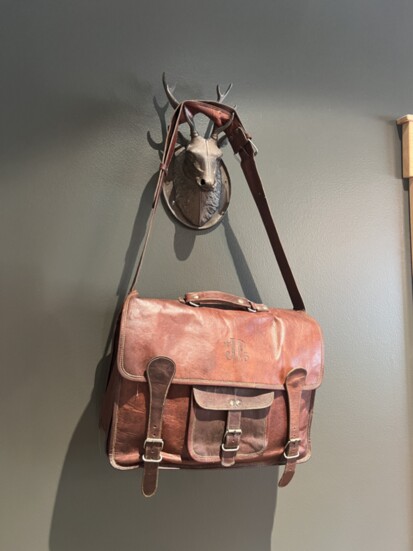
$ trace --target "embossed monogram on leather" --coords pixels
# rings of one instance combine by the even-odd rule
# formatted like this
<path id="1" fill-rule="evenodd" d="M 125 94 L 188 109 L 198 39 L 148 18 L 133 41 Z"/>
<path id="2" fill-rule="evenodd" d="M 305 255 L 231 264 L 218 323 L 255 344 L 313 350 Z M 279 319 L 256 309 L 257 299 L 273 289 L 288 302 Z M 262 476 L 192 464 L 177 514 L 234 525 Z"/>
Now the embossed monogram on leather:
<path id="1" fill-rule="evenodd" d="M 230 339 L 224 342 L 226 349 L 225 355 L 228 360 L 248 361 L 249 357 L 246 351 L 245 352 L 246 347 L 245 342 L 239 339 L 230 338 Z"/>

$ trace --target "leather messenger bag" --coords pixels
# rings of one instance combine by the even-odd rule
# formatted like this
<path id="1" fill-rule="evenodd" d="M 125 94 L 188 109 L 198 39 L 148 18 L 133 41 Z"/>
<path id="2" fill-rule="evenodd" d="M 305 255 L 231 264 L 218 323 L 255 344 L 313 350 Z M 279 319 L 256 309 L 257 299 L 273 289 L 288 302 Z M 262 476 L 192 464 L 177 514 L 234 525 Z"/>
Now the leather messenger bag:
<path id="1" fill-rule="evenodd" d="M 184 101 L 176 108 L 168 132 L 146 236 L 134 279 L 120 317 L 114 342 L 113 361 L 101 414 L 101 424 L 107 433 L 107 451 L 111 464 L 120 470 L 143 467 L 142 492 L 149 497 L 156 493 L 159 468 L 230 468 L 257 465 L 285 465 L 279 486 L 286 486 L 293 477 L 297 464 L 308 460 L 311 453 L 310 431 L 315 393 L 323 377 L 323 341 L 318 323 L 307 314 L 276 231 L 254 160 L 255 149 L 235 110 L 229 106 L 207 101 Z M 176 300 L 142 298 L 134 289 L 143 259 L 166 172 L 173 156 L 180 124 L 185 122 L 185 107 L 192 115 L 203 113 L 218 126 L 233 120 L 225 131 L 235 154 L 239 154 L 243 171 L 259 211 L 293 305 L 293 310 L 271 308 L 234 295 L 215 291 L 191 292 Z"/>

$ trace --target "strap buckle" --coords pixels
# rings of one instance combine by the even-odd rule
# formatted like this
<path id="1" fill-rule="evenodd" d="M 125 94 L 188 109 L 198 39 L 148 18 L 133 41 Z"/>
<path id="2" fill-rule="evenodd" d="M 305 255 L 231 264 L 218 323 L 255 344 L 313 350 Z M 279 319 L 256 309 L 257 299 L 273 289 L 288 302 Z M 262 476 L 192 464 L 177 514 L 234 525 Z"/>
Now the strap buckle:
<path id="1" fill-rule="evenodd" d="M 160 450 L 163 450 L 164 444 L 164 440 L 160 438 L 146 438 L 144 442 L 144 447 L 145 449 L 148 443 L 153 444 L 161 444 L 161 446 Z"/>
<path id="2" fill-rule="evenodd" d="M 223 440 L 224 440 L 224 442 L 228 435 L 237 435 L 241 436 L 242 434 L 242 430 L 240 429 L 227 429 L 224 435 Z M 226 447 L 224 443 L 221 444 L 221 449 L 226 452 L 238 452 L 240 448 L 240 446 L 239 445 L 233 448 L 230 448 Z"/>
<path id="3" fill-rule="evenodd" d="M 299 443 L 301 442 L 301 438 L 291 438 L 287 443 L 284 449 L 283 456 L 284 454 L 285 459 L 289 460 L 293 460 L 298 458 L 299 456 L 299 451 L 297 451 L 297 453 L 293 455 L 288 455 L 286 450 L 288 449 L 290 445 L 294 444 Z"/>
<path id="4" fill-rule="evenodd" d="M 164 444 L 164 440 L 160 438 L 146 438 L 144 442 L 144 447 L 146 452 L 146 448 L 147 444 L 160 444 L 161 446 L 159 451 L 159 459 L 155 459 L 147 458 L 144 453 L 142 456 L 142 460 L 146 463 L 159 463 L 163 460 L 162 455 L 160 452 L 163 450 Z"/>
<path id="5" fill-rule="evenodd" d="M 146 463 L 161 463 L 163 459 L 161 453 L 160 456 L 158 459 L 151 459 L 147 458 L 144 454 L 142 456 L 142 460 Z"/>
<path id="6" fill-rule="evenodd" d="M 222 442 L 221 447 L 221 449 L 226 452 L 238 452 L 240 448 L 240 446 L 239 445 L 234 448 L 227 448 Z"/>
<path id="7" fill-rule="evenodd" d="M 240 429 L 227 429 L 224 435 L 224 439 L 226 439 L 227 436 L 231 434 L 232 435 L 242 435 L 242 430 Z"/>
<path id="8" fill-rule="evenodd" d="M 241 149 L 244 149 L 246 144 L 249 142 L 253 150 L 253 156 L 256 157 L 259 151 L 257 147 L 254 143 L 251 138 L 248 138 L 246 143 L 245 144 Z M 241 164 L 241 158 L 239 154 L 239 152 L 238 152 L 234 154 L 234 156 Z"/>

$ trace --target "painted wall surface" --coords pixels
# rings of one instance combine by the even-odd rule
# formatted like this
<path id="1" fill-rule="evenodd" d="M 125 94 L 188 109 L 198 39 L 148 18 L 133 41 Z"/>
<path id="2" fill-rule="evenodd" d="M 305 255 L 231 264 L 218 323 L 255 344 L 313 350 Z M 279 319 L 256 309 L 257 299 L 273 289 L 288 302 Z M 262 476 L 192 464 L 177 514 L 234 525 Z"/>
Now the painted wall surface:
<path id="1" fill-rule="evenodd" d="M 268 0 L 254 2 L 78 1 L 25 0 L 1 2 L 0 63 L 1 288 L 2 338 L 1 348 L 0 549 L 6 551 L 111 551 L 115 549 L 266 551 L 302 549 L 309 551 L 412 551 L 412 302 L 406 190 L 401 177 L 400 138 L 394 119 L 413 110 L 413 4 L 405 0 L 349 0 L 345 2 Z M 323 326 L 326 344 L 326 377 L 316 399 L 312 460 L 299 468 L 291 486 L 277 492 L 277 468 L 216 472 L 162 472 L 158 495 L 150 501 L 140 495 L 140 472 L 117 472 L 109 466 L 96 422 L 108 368 L 108 346 L 113 320 L 126 291 L 146 225 L 158 166 L 163 120 L 156 107 L 166 105 L 160 79 L 164 69 L 180 98 L 214 97 L 214 84 L 235 82 L 231 97 L 260 151 L 257 160 L 276 222 L 309 311 Z M 233 197 L 228 216 L 213 232 L 192 233 L 177 224 L 160 208 L 139 289 L 142 295 L 174 298 L 189 290 L 220 289 L 282 307 L 290 306 L 260 220 L 239 169 L 228 148 L 224 154 L 233 178 Z"/>

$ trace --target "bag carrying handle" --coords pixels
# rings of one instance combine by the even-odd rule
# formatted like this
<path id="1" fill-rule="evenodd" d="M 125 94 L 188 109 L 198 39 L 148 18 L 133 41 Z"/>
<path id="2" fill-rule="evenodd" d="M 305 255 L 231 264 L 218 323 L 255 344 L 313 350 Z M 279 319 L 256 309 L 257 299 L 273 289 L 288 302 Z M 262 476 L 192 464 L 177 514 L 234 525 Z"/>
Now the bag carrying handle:
<path id="1" fill-rule="evenodd" d="M 292 303 L 294 310 L 305 310 L 304 302 L 299 291 L 278 235 L 257 169 L 254 158 L 256 150 L 251 141 L 251 137 L 245 130 L 234 108 L 216 102 L 189 100 L 181 103 L 177 106 L 168 129 L 162 160 L 145 237 L 141 253 L 130 289 L 130 291 L 135 287 L 142 265 L 153 223 L 154 217 L 161 193 L 164 179 L 174 154 L 177 141 L 179 125 L 186 122 L 184 108 L 188 109 L 192 115 L 202 113 L 208 117 L 218 126 L 222 126 L 232 118 L 232 122 L 225 131 L 234 153 L 239 155 L 242 169 L 253 197 L 258 209 L 281 273 Z"/>
<path id="2" fill-rule="evenodd" d="M 229 293 L 225 293 L 217 291 L 204 291 L 202 292 L 191 292 L 186 294 L 182 301 L 193 306 L 204 306 L 220 305 L 231 306 L 237 309 L 247 310 L 251 312 L 260 312 L 269 310 L 267 305 L 255 303 L 243 297 L 240 297 Z"/>

